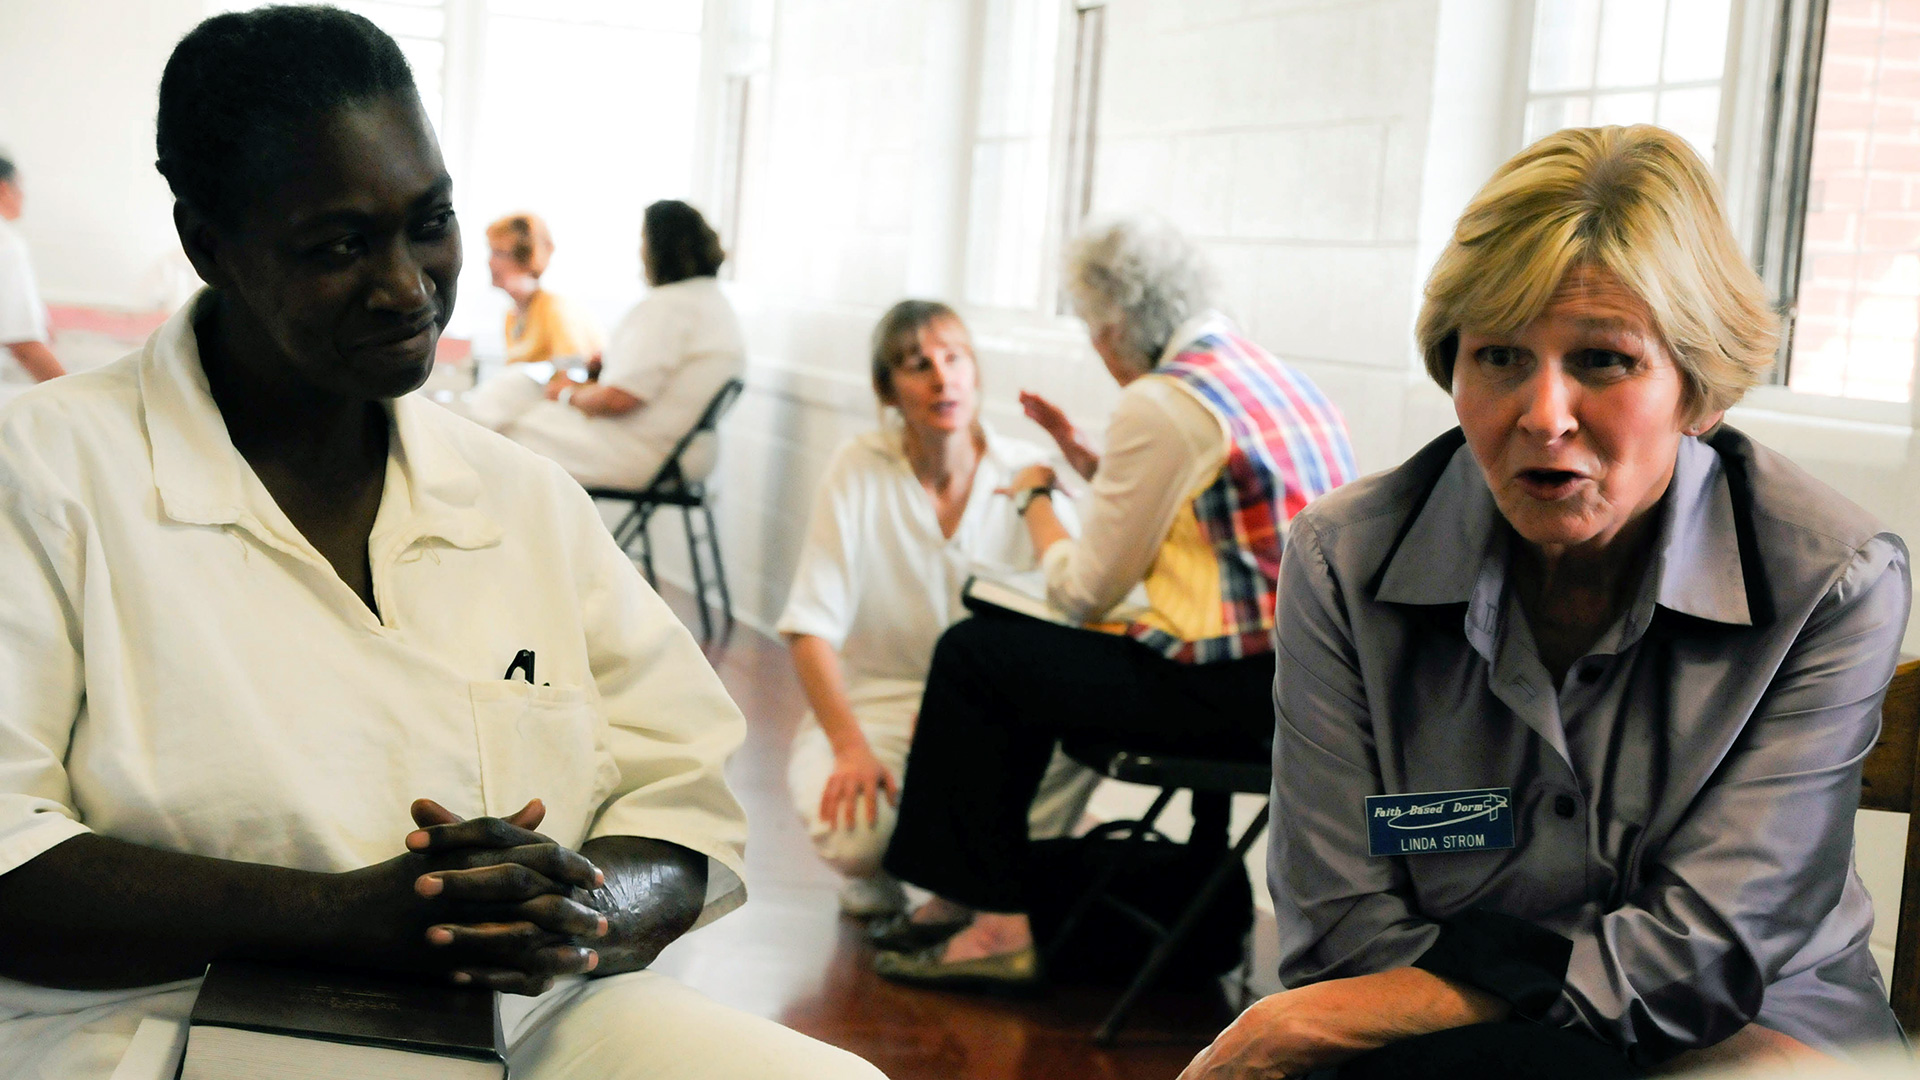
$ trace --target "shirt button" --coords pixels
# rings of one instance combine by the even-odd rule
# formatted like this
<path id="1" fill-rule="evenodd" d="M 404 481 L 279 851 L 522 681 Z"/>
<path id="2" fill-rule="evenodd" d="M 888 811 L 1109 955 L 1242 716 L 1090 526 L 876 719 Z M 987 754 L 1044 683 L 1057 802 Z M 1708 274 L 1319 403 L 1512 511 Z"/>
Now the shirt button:
<path id="1" fill-rule="evenodd" d="M 1556 796 L 1554 802 L 1554 812 L 1563 819 L 1571 819 L 1576 815 L 1578 807 L 1576 799 L 1572 795 L 1563 794 Z"/>

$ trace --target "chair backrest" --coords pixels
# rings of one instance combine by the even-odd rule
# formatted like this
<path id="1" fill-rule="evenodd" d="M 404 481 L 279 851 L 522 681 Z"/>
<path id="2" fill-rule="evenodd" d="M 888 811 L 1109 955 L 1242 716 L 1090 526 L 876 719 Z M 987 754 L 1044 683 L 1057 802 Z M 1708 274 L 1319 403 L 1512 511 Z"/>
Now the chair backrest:
<path id="1" fill-rule="evenodd" d="M 683 462 L 690 448 L 702 435 L 715 436 L 720 422 L 744 391 L 744 381 L 739 378 L 731 378 L 717 391 L 694 426 L 679 439 L 649 487 L 657 489 L 664 487 L 690 489 L 701 481 L 687 476 Z"/>
<path id="2" fill-rule="evenodd" d="M 1900 662 L 1884 697 L 1882 729 L 1879 740 L 1864 761 L 1861 808 L 1913 815 L 1916 811 L 1915 795 L 1920 792 L 1916 769 L 1920 761 L 1920 658 Z M 1895 960 L 1890 997 L 1897 1019 L 1909 1033 L 1920 1033 L 1920 830 L 1910 821 L 1905 851 L 1895 949 Z"/>

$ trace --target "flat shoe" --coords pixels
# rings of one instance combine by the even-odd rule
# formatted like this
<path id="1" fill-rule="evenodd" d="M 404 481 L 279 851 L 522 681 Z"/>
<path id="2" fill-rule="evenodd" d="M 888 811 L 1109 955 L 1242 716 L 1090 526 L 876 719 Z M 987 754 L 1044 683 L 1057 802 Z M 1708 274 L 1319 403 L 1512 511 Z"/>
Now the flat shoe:
<path id="1" fill-rule="evenodd" d="M 931 946 L 940 945 L 971 924 L 973 918 L 969 916 L 950 921 L 915 923 L 907 912 L 868 922 L 868 938 L 876 948 L 884 951 L 905 953 L 916 952 Z"/>
<path id="2" fill-rule="evenodd" d="M 1011 996 L 1029 996 L 1041 992 L 1045 986 L 1037 951 L 1031 946 L 1012 952 L 972 960 L 948 962 L 941 959 L 942 944 L 914 952 L 880 952 L 875 959 L 875 973 L 895 982 L 935 989 L 980 992 Z"/>

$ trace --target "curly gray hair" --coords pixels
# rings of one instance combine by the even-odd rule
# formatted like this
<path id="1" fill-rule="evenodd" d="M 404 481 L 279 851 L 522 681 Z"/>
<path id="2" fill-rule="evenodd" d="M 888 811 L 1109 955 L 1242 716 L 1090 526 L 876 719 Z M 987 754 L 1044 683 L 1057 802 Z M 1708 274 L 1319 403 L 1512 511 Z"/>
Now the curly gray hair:
<path id="1" fill-rule="evenodd" d="M 1112 219 L 1091 225 L 1070 243 L 1065 254 L 1064 284 L 1076 310 L 1095 334 L 1108 327 L 1118 327 L 1123 347 L 1144 371 L 1154 367 L 1180 324 L 1212 306 L 1213 277 L 1201 251 L 1174 227 L 1159 218 L 1141 216 Z"/>

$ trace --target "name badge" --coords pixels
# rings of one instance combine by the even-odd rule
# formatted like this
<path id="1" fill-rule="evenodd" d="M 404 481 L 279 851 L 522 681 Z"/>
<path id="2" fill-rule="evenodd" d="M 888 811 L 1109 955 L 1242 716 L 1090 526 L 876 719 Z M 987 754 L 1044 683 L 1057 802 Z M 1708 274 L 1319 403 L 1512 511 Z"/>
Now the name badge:
<path id="1" fill-rule="evenodd" d="M 1378 856 L 1489 851 L 1515 847 L 1515 830 L 1510 787 L 1370 796 L 1365 799 L 1370 856 Z"/>

